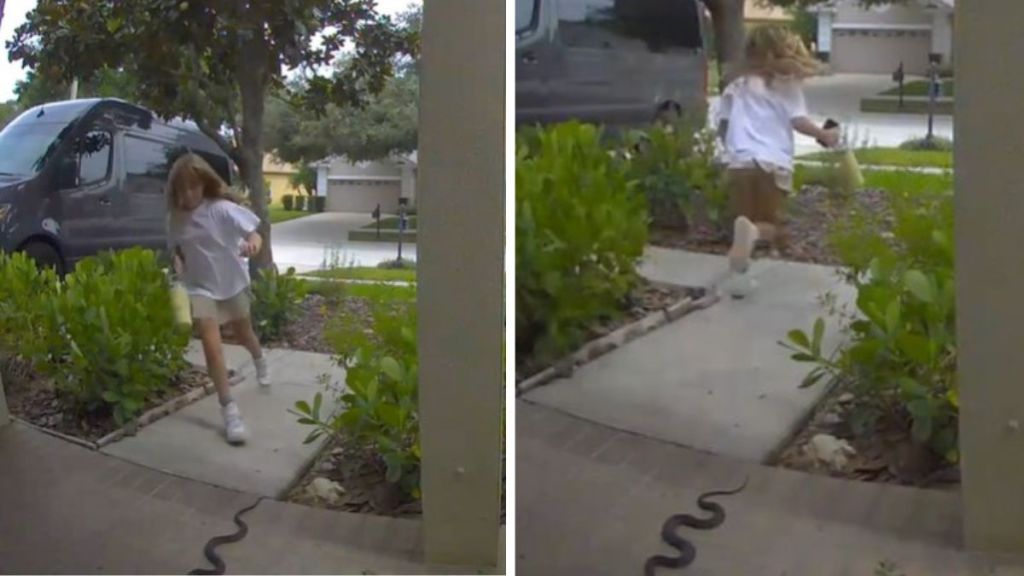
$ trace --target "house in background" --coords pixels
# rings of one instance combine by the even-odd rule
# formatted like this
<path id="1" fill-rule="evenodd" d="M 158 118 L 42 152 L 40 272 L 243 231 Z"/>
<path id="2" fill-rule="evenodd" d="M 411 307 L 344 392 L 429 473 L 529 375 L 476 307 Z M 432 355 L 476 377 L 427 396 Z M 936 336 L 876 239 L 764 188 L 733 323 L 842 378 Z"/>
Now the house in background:
<path id="1" fill-rule="evenodd" d="M 264 156 L 263 168 L 264 180 L 269 184 L 268 195 L 272 204 L 280 205 L 283 196 L 290 194 L 296 195 L 305 193 L 304 191 L 293 186 L 290 180 L 292 176 L 298 172 L 298 168 L 290 164 L 280 162 L 269 153 Z"/>
<path id="2" fill-rule="evenodd" d="M 891 74 L 903 63 L 907 75 L 927 75 L 931 61 L 943 66 L 952 65 L 954 56 L 953 35 L 955 0 L 910 0 L 902 4 L 890 4 L 867 8 L 862 7 L 857 0 L 834 0 L 812 8 L 818 16 L 818 50 L 820 58 L 830 63 L 833 72 L 844 73 Z"/>
<path id="3" fill-rule="evenodd" d="M 397 213 L 400 199 L 405 199 L 408 206 L 416 206 L 417 152 L 375 161 L 353 163 L 344 158 L 336 157 L 326 159 L 314 165 L 317 170 L 317 196 L 326 196 L 325 209 L 332 212 L 353 212 L 366 213 L 371 212 L 379 205 L 383 213 Z"/>
<path id="4" fill-rule="evenodd" d="M 768 24 L 787 24 L 791 22 L 792 18 L 791 14 L 784 9 L 770 4 L 763 0 L 745 0 L 744 13 L 744 17 L 745 23 L 748 29 L 753 26 Z"/>

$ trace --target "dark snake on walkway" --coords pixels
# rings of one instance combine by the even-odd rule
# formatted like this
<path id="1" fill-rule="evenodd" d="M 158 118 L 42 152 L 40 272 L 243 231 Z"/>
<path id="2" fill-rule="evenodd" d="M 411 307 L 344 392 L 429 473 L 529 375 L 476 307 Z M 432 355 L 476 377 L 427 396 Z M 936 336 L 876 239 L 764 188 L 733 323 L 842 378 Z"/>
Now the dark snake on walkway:
<path id="1" fill-rule="evenodd" d="M 216 553 L 215 549 L 224 544 L 235 543 L 245 538 L 248 533 L 248 525 L 240 518 L 245 514 L 257 507 L 267 497 L 263 496 L 258 499 L 251 505 L 238 511 L 234 517 L 234 522 L 238 526 L 238 530 L 234 534 L 213 537 L 207 543 L 204 548 L 204 554 L 207 559 L 214 567 L 212 570 L 208 569 L 198 568 L 189 572 L 190 575 L 223 575 L 226 571 L 226 565 L 222 558 Z"/>
<path id="2" fill-rule="evenodd" d="M 683 526 L 701 530 L 709 530 L 717 527 L 725 521 L 725 512 L 721 505 L 708 501 L 709 498 L 732 495 L 736 494 L 744 490 L 749 478 L 745 478 L 739 487 L 731 490 L 706 492 L 700 495 L 697 500 L 698 507 L 710 513 L 709 518 L 699 518 L 689 514 L 675 514 L 666 519 L 662 527 L 661 536 L 665 543 L 678 550 L 680 555 L 674 557 L 659 555 L 649 557 L 644 564 L 644 576 L 654 576 L 657 568 L 678 569 L 684 568 L 693 563 L 696 557 L 696 550 L 693 544 L 678 534 L 678 529 Z"/>

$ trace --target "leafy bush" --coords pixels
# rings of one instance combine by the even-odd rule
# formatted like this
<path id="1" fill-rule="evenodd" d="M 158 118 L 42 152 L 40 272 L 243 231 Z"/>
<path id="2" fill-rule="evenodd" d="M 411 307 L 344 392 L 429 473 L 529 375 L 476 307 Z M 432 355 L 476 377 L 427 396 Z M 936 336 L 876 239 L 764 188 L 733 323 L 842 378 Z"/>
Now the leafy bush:
<path id="1" fill-rule="evenodd" d="M 134 248 L 120 252 L 106 253 L 82 260 L 61 285 L 45 273 L 41 273 L 42 290 L 34 296 L 47 301 L 33 334 L 39 340 L 22 351 L 43 374 L 52 378 L 59 393 L 69 399 L 78 409 L 89 412 L 110 408 L 117 423 L 122 424 L 138 414 L 152 395 L 167 387 L 172 377 L 185 368 L 184 353 L 189 334 L 175 324 L 168 281 L 155 252 Z"/>
<path id="2" fill-rule="evenodd" d="M 551 358 L 576 345 L 588 324 L 598 319 L 618 315 L 626 297 L 637 283 L 636 265 L 642 256 L 647 237 L 647 213 L 643 196 L 635 193 L 622 163 L 615 161 L 601 145 L 599 128 L 577 123 L 569 123 L 536 133 L 532 147 L 527 138 L 519 138 L 516 168 L 516 231 L 517 303 L 516 318 L 518 337 L 517 356 Z"/>
<path id="3" fill-rule="evenodd" d="M 830 356 L 823 353 L 824 321 L 819 318 L 810 334 L 799 330 L 790 331 L 785 346 L 794 352 L 793 360 L 815 364 L 804 384 L 811 385 L 827 376 L 841 378 L 851 384 L 858 401 L 852 422 L 855 434 L 870 434 L 881 419 L 906 426 L 913 439 L 951 462 L 958 461 L 958 396 L 956 382 L 955 295 L 952 191 L 891 193 L 892 223 L 887 226 L 882 217 L 857 216 L 833 235 L 833 246 L 847 268 L 845 277 L 857 289 L 857 314 L 848 320 L 849 342 Z M 879 235 L 878 230 L 891 227 L 892 233 Z"/>
<path id="4" fill-rule="evenodd" d="M 916 138 L 906 141 L 900 144 L 900 149 L 911 150 L 926 150 L 949 151 L 953 151 L 954 147 L 953 141 L 947 138 L 936 136 L 929 140 L 927 137 Z"/>
<path id="5" fill-rule="evenodd" d="M 307 284 L 296 276 L 294 268 L 289 268 L 283 275 L 275 269 L 271 268 L 261 272 L 252 282 L 253 306 L 252 312 L 254 328 L 261 341 L 273 341 L 280 338 L 289 321 L 298 313 L 301 303 L 307 294 Z"/>
<path id="6" fill-rule="evenodd" d="M 294 209 L 298 211 L 306 211 L 307 196 L 299 195 L 294 196 Z"/>
<path id="7" fill-rule="evenodd" d="M 58 280 L 54 272 L 49 269 L 41 270 L 32 259 L 23 253 L 8 254 L 0 252 L 0 338 L 0 352 L 29 358 L 31 352 L 31 348 L 40 341 L 43 324 L 43 316 L 47 305 L 55 290 Z"/>
<path id="8" fill-rule="evenodd" d="M 628 168 L 629 177 L 637 182 L 637 188 L 646 195 L 650 218 L 656 226 L 685 230 L 694 223 L 696 210 L 699 205 L 709 221 L 717 225 L 724 214 L 726 195 L 722 181 L 723 171 L 714 160 L 716 135 L 712 131 L 698 128 L 694 123 L 684 121 L 666 128 L 656 127 L 648 131 L 632 133 L 627 140 L 633 152 L 629 155 Z"/>
<path id="9" fill-rule="evenodd" d="M 353 311 L 346 309 L 329 327 L 327 336 L 335 350 L 338 364 L 346 370 L 346 388 L 340 396 L 340 409 L 336 412 L 324 410 L 323 393 L 317 393 L 311 403 L 303 401 L 297 402 L 292 413 L 299 417 L 299 423 L 315 427 L 306 438 L 307 444 L 325 435 L 333 436 L 342 435 L 374 454 L 385 473 L 386 481 L 396 485 L 406 494 L 419 499 L 420 449 L 418 415 L 418 363 L 416 333 L 417 317 L 415 305 L 397 305 L 385 297 L 370 299 L 374 330 L 367 332 Z M 406 293 L 414 294 L 413 289 L 405 288 Z"/>
<path id="10" fill-rule="evenodd" d="M 284 209 L 289 211 L 293 210 L 295 203 L 295 195 L 287 194 L 282 197 L 282 204 Z"/>
<path id="11" fill-rule="evenodd" d="M 319 213 L 324 212 L 326 204 L 326 197 L 322 196 L 311 196 L 306 200 L 310 207 L 310 212 L 314 212 Z"/>

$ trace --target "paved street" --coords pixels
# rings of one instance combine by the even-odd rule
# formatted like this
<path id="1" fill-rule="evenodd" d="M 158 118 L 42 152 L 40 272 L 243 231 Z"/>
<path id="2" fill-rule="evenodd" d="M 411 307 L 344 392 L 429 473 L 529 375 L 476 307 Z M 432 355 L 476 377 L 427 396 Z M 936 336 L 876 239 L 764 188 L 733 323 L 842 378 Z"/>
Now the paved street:
<path id="1" fill-rule="evenodd" d="M 375 266 L 379 263 L 397 258 L 397 243 L 377 242 L 349 242 L 348 232 L 373 223 L 369 214 L 338 213 L 321 213 L 273 225 L 272 244 L 275 261 L 282 270 L 294 266 L 298 272 L 306 272 L 328 266 Z M 403 244 L 403 258 L 416 260 L 416 244 Z"/>

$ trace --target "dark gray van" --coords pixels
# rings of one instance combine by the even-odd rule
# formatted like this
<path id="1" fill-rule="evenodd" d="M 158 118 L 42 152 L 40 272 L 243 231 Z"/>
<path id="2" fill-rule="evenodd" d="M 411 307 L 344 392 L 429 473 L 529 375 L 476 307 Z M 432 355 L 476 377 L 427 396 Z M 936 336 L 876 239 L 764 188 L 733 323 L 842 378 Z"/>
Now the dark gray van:
<path id="1" fill-rule="evenodd" d="M 676 102 L 686 112 L 704 116 L 707 108 L 708 65 L 704 34 L 709 22 L 705 8 L 696 0 L 516 0 L 516 124 L 543 124 L 573 120 L 603 124 L 614 128 L 643 125 L 651 121 L 658 106 L 667 102 Z"/>
<path id="2" fill-rule="evenodd" d="M 139 246 L 162 252 L 166 250 L 166 205 L 164 189 L 170 166 L 179 155 L 189 150 L 204 157 L 226 182 L 231 183 L 233 170 L 228 156 L 193 124 L 175 121 L 165 122 L 146 109 L 115 99 L 85 99 L 45 104 L 26 111 L 0 131 L 0 251 L 24 251 L 40 264 L 53 267 L 62 273 L 72 268 L 77 261 L 99 252 Z"/>

